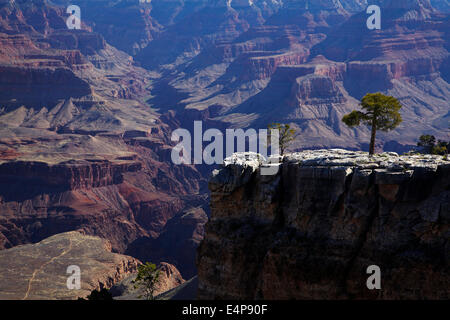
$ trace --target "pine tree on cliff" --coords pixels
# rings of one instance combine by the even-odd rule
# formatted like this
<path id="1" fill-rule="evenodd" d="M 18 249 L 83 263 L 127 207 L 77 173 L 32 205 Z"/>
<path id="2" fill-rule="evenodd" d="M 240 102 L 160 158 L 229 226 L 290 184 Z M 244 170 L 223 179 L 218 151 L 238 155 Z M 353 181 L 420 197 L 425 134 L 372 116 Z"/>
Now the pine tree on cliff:
<path id="1" fill-rule="evenodd" d="M 361 101 L 361 105 L 362 111 L 355 110 L 343 117 L 342 120 L 347 126 L 352 127 L 359 126 L 362 122 L 363 124 L 371 127 L 371 137 L 369 151 L 369 155 L 373 155 L 375 151 L 375 142 L 377 130 L 385 131 L 389 131 L 397 127 L 402 121 L 401 116 L 399 112 L 402 106 L 398 100 L 391 96 L 387 96 L 380 93 L 369 93 L 364 96 Z"/>

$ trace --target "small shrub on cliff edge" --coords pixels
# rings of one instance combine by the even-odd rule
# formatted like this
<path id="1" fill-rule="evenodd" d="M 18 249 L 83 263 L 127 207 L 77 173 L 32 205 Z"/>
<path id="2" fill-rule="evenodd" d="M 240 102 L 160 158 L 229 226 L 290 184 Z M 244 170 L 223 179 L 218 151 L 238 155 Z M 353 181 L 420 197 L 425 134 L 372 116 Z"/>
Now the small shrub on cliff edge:
<path id="1" fill-rule="evenodd" d="M 296 132 L 295 130 L 291 128 L 289 124 L 272 123 L 268 125 L 269 133 L 270 134 L 270 129 L 275 129 L 279 130 L 279 141 L 280 155 L 283 155 L 285 151 L 289 145 L 296 137 Z M 268 142 L 269 142 L 270 145 L 270 139 Z"/>
<path id="2" fill-rule="evenodd" d="M 436 138 L 432 135 L 421 135 L 419 138 L 419 143 L 418 141 L 417 146 L 421 148 L 421 152 L 426 154 L 443 155 L 445 156 L 448 152 L 450 148 L 450 142 L 447 142 L 440 140 L 436 143 Z"/>

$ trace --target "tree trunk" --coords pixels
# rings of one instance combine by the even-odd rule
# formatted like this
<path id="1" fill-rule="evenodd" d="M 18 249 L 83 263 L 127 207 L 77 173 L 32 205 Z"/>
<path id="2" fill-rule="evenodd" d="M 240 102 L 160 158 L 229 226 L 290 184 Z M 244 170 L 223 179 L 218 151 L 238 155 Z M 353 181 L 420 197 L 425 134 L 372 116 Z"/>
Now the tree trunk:
<path id="1" fill-rule="evenodd" d="M 376 130 L 377 130 L 376 125 L 375 118 L 372 123 L 371 136 L 371 138 L 369 150 L 369 156 L 372 156 L 375 152 L 375 148 Z"/>

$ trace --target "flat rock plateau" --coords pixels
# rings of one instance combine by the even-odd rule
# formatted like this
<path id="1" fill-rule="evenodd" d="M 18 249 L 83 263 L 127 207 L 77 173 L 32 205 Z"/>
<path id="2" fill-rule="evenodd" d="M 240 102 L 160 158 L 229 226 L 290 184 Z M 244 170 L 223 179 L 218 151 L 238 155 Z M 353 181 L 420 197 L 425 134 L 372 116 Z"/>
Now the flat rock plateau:
<path id="1" fill-rule="evenodd" d="M 78 232 L 67 232 L 58 234 L 37 243 L 18 246 L 13 248 L 0 251 L 0 299 L 16 300 L 63 299 L 71 299 L 84 298 L 90 294 L 92 290 L 98 290 L 104 288 L 109 288 L 114 284 L 132 273 L 136 272 L 139 261 L 129 256 L 122 255 L 111 252 L 111 246 L 106 240 L 96 237 L 84 235 Z M 67 274 L 67 268 L 72 265 L 79 266 L 81 273 L 81 289 L 68 289 L 67 281 L 71 273 Z"/>

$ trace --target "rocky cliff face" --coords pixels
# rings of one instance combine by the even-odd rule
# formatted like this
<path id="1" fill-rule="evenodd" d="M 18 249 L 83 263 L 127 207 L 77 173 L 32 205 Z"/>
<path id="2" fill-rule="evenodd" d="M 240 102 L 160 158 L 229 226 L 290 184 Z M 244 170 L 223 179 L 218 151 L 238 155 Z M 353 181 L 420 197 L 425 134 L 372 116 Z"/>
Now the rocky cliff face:
<path id="1" fill-rule="evenodd" d="M 115 184 L 119 184 L 123 182 L 123 173 L 128 172 L 135 172 L 141 169 L 141 162 L 125 161 L 113 163 L 106 161 L 94 161 L 87 161 L 67 163 L 60 163 L 56 165 L 51 165 L 41 162 L 25 162 L 21 161 L 13 162 L 7 162 L 0 165 L 0 177 L 3 184 L 13 183 L 15 181 L 20 180 L 27 185 L 34 184 L 43 188 L 47 187 L 59 190 L 68 190 L 87 189 L 106 186 Z"/>
<path id="2" fill-rule="evenodd" d="M 214 172 L 209 185 L 211 192 L 211 218 L 207 224 L 205 238 L 199 248 L 197 262 L 199 273 L 199 298 L 212 299 L 446 299 L 450 297 L 449 257 L 450 213 L 450 162 L 435 156 L 399 156 L 393 153 L 385 153 L 369 158 L 366 153 L 335 149 L 331 150 L 307 151 L 285 156 L 275 176 L 261 176 L 258 159 L 255 154 L 238 154 L 225 163 L 224 167 Z M 381 290 L 369 290 L 365 284 L 369 276 L 366 271 L 372 264 L 381 268 Z"/>
<path id="3" fill-rule="evenodd" d="M 3 103 L 13 101 L 16 97 L 21 96 L 20 103 L 24 103 L 29 105 L 46 104 L 54 102 L 59 99 L 63 99 L 69 95 L 76 98 L 88 95 L 92 93 L 90 86 L 84 81 L 76 77 L 71 70 L 64 68 L 42 68 L 4 67 L 0 67 L 0 87 L 2 91 L 0 99 Z"/>

